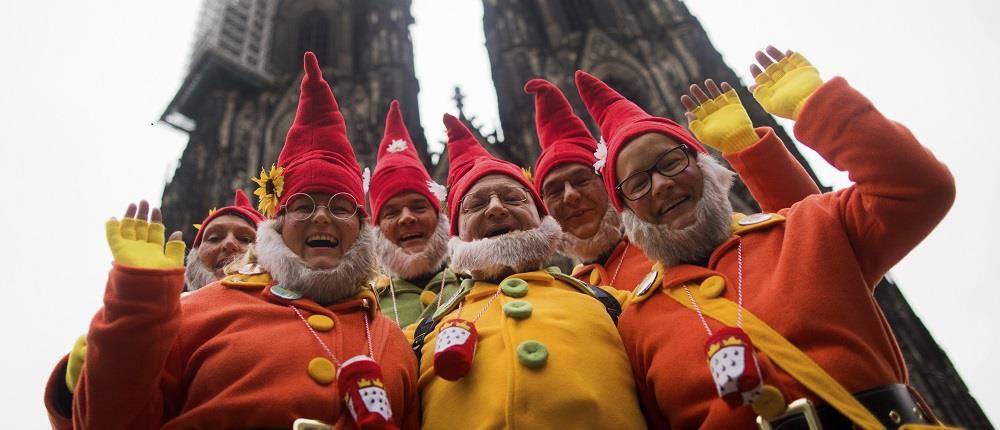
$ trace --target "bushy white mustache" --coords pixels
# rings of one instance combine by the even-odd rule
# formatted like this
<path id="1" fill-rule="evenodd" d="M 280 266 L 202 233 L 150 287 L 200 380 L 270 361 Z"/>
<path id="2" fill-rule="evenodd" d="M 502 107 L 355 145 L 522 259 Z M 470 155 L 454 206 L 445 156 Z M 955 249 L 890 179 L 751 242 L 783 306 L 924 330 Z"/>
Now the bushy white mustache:
<path id="1" fill-rule="evenodd" d="M 473 273 L 483 279 L 498 279 L 512 274 L 536 270 L 542 268 L 554 254 L 562 232 L 558 223 L 550 216 L 545 216 L 538 227 L 530 230 L 514 231 L 495 237 L 464 241 L 457 237 L 452 237 L 449 242 L 451 267 L 457 272 Z"/>

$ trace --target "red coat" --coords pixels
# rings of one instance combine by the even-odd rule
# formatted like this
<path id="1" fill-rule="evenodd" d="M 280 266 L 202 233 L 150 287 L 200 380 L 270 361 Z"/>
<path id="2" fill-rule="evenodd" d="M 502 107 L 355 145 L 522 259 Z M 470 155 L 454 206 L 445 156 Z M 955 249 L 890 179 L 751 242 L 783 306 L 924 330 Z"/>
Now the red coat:
<path id="1" fill-rule="evenodd" d="M 315 330 L 340 362 L 367 352 L 364 323 L 366 313 L 370 322 L 374 357 L 380 364 L 394 419 L 401 428 L 417 428 L 420 421 L 415 358 L 398 326 L 377 311 L 375 296 L 369 293 L 324 308 L 309 300 L 286 301 L 270 293 L 268 278 L 263 274 L 254 282 L 238 284 L 231 277 L 203 288 L 180 300 L 184 270 L 151 270 L 115 265 L 111 271 L 102 309 L 91 322 L 84 368 L 73 404 L 74 427 L 83 429 L 210 428 L 290 428 L 297 417 L 338 423 L 340 428 L 354 428 L 335 381 L 323 383 L 313 379 L 307 369 L 312 359 L 326 356 L 322 346 L 288 304 L 294 304 L 306 318 L 321 314 L 334 322 L 330 331 Z"/>
<path id="2" fill-rule="evenodd" d="M 726 158 L 743 180 L 751 193 L 760 205 L 763 212 L 771 212 L 786 208 L 810 195 L 820 193 L 819 188 L 799 162 L 795 160 L 779 139 L 762 139 L 760 142 L 736 153 L 727 154 Z M 641 249 L 624 238 L 617 246 L 605 262 L 577 266 L 572 273 L 574 277 L 590 284 L 611 286 L 616 289 L 631 291 L 649 272 L 654 264 Z M 763 137 L 772 132 L 766 128 L 758 128 L 757 133 Z"/>
<path id="3" fill-rule="evenodd" d="M 848 171 L 855 185 L 840 191 L 812 196 L 778 213 L 783 216 L 743 231 L 743 305 L 797 346 L 851 392 L 908 380 L 905 365 L 892 333 L 872 294 L 879 279 L 935 228 L 954 200 L 954 181 L 947 168 L 922 147 L 908 130 L 882 116 L 869 101 L 838 77 L 823 85 L 807 102 L 794 129 L 798 139 L 826 158 L 836 168 Z M 637 387 L 651 428 L 702 428 L 755 429 L 753 410 L 747 405 L 731 411 L 716 394 L 703 347 L 707 335 L 696 313 L 656 289 L 625 310 L 618 325 L 635 373 Z M 662 285 L 664 289 L 697 282 L 717 273 L 725 278 L 724 298 L 737 301 L 738 239 L 735 235 L 714 250 L 707 267 L 681 266 L 666 269 Z M 765 382 L 782 390 L 787 402 L 805 396 L 818 403 L 822 402 L 757 351 Z M 754 161 L 740 152 L 731 156 L 749 172 L 767 171 L 767 158 Z M 714 332 L 723 327 L 721 322 L 705 317 Z M 771 132 L 757 145 L 778 141 Z M 697 285 L 691 291 L 700 295 Z"/>

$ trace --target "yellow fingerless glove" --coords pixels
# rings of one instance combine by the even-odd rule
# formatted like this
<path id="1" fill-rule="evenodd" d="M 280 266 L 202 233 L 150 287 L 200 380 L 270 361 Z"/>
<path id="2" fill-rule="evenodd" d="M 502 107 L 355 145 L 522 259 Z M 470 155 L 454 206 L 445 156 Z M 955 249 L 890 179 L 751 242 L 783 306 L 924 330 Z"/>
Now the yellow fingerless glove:
<path id="1" fill-rule="evenodd" d="M 120 221 L 111 218 L 106 224 L 106 232 L 107 240 L 115 262 L 126 265 L 145 268 L 178 268 L 184 266 L 184 257 L 185 245 L 183 241 L 177 240 L 169 241 L 164 248 L 164 225 L 160 223 L 151 223 L 133 218 L 125 218 Z"/>
<path id="2" fill-rule="evenodd" d="M 65 382 L 67 387 L 71 393 L 74 391 L 82 371 L 84 360 L 86 353 L 87 344 L 85 335 L 81 335 L 74 344 L 68 356 L 67 367 L 65 375 Z"/>
<path id="3" fill-rule="evenodd" d="M 700 105 L 691 112 L 698 118 L 689 122 L 689 127 L 699 141 L 724 153 L 728 153 L 738 151 L 756 142 L 758 138 L 751 121 L 735 90 L 730 90 Z"/>
<path id="4" fill-rule="evenodd" d="M 823 83 L 818 71 L 800 53 L 793 53 L 768 67 L 755 78 L 757 86 L 752 93 L 755 98 L 767 112 L 780 117 L 795 120 L 807 100 Z"/>

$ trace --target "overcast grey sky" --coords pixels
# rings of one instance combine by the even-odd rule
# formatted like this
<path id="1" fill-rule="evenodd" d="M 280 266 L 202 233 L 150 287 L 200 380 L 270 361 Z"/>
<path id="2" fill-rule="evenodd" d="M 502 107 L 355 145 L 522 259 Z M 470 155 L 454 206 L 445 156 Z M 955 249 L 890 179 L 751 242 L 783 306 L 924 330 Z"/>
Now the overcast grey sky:
<path id="1" fill-rule="evenodd" d="M 183 79 L 200 1 L 143 2 L 131 1 L 7 1 L 0 2 L 0 47 L 4 60 L 0 72 L 0 169 L 6 203 L 0 207 L 0 225 L 7 227 L 0 261 L 7 267 L 4 301 L 0 302 L 0 346 L 0 404 L 6 425 L 18 428 L 46 428 L 41 398 L 44 382 L 59 356 L 64 355 L 100 305 L 110 258 L 103 236 L 103 221 L 119 214 L 130 201 L 145 197 L 156 202 L 186 143 L 186 136 L 155 122 Z M 992 270 L 1000 255 L 994 248 L 1000 236 L 990 225 L 1000 206 L 997 139 L 992 135 L 1000 92 L 993 80 L 1000 66 L 998 53 L 1000 9 L 995 2 L 866 1 L 802 2 L 770 0 L 688 1 L 729 65 L 749 81 L 747 69 L 754 51 L 769 43 L 803 52 L 825 76 L 842 75 L 872 99 L 883 112 L 906 125 L 952 169 L 958 184 L 958 201 L 940 227 L 892 271 L 908 300 L 956 365 L 988 414 L 1000 419 L 1000 382 L 993 357 L 1000 355 L 1000 342 L 982 331 L 995 328 L 1000 297 Z M 441 112 L 453 112 L 452 87 L 460 84 L 467 95 L 466 108 L 488 126 L 497 124 L 496 103 L 483 41 L 480 0 L 415 0 L 413 35 L 423 123 L 429 143 L 443 139 Z M 845 187 L 847 177 L 827 167 L 817 167 L 826 182 Z"/>

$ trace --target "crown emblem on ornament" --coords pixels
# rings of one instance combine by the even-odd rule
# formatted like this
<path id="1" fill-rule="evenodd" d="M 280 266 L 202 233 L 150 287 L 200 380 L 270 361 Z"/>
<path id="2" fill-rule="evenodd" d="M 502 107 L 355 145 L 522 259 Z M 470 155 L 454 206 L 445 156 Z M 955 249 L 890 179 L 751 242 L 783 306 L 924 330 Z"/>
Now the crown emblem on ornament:
<path id="1" fill-rule="evenodd" d="M 358 388 L 365 388 L 375 386 L 375 387 L 384 388 L 383 383 L 378 379 L 371 379 L 361 378 L 358 382 Z"/>

